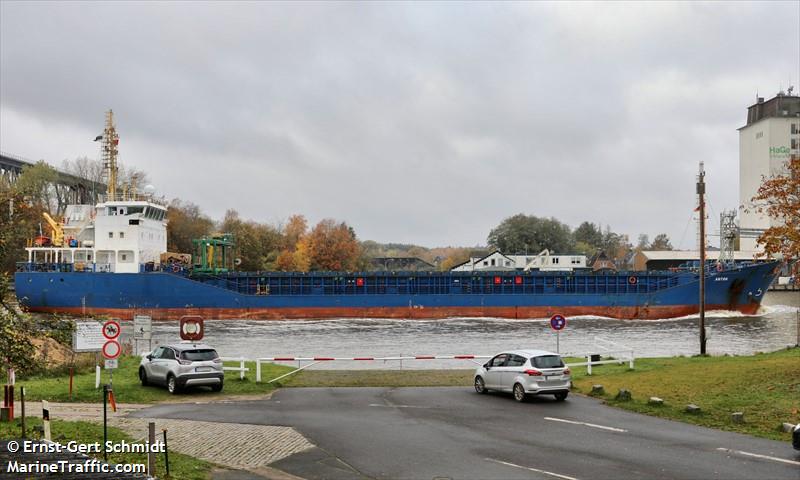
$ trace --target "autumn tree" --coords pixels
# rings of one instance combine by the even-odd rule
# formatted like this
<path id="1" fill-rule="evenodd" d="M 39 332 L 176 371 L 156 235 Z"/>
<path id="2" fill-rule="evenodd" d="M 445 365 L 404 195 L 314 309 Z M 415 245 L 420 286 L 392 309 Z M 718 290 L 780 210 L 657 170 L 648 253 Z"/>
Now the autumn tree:
<path id="1" fill-rule="evenodd" d="M 793 156 L 786 164 L 785 173 L 774 175 L 764 179 L 756 195 L 752 200 L 756 211 L 766 215 L 773 219 L 773 226 L 767 229 L 759 236 L 758 241 L 764 248 L 763 255 L 769 257 L 780 255 L 787 261 L 800 259 L 800 156 Z"/>
<path id="2" fill-rule="evenodd" d="M 319 222 L 308 235 L 309 265 L 311 270 L 334 271 L 352 271 L 357 270 L 360 253 L 360 246 L 353 229 L 343 222 L 339 223 L 331 219 L 326 219 Z"/>
<path id="3" fill-rule="evenodd" d="M 214 222 L 202 212 L 198 206 L 190 202 L 184 202 L 178 199 L 174 199 L 169 206 L 167 217 L 168 222 L 167 231 L 167 247 L 169 251 L 179 253 L 189 253 L 194 254 L 192 240 L 197 239 L 209 234 L 213 232 Z"/>

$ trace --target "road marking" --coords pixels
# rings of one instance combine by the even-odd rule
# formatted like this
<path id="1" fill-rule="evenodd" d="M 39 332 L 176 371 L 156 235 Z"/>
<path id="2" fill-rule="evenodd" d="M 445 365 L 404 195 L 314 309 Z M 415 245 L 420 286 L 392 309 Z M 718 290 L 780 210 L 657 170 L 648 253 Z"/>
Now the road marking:
<path id="1" fill-rule="evenodd" d="M 796 461 L 790 460 L 774 457 L 742 451 L 729 449 L 725 448 L 717 448 L 718 451 L 723 451 L 729 453 L 736 454 L 770 460 L 789 464 L 796 465 L 800 465 L 800 462 Z"/>
<path id="2" fill-rule="evenodd" d="M 545 420 L 581 425 L 588 426 L 594 428 L 602 429 L 611 431 L 624 433 L 628 430 L 618 428 L 605 426 L 589 423 L 550 417 L 544 417 Z"/>
<path id="3" fill-rule="evenodd" d="M 507 462 L 489 458 L 485 458 L 485 460 L 496 463 L 521 469 L 527 470 L 543 474 L 549 475 L 566 480 L 579 480 L 576 478 L 572 477 L 555 473 L 534 468 L 515 464 Z"/>
<path id="4" fill-rule="evenodd" d="M 429 409 L 433 407 L 426 406 L 404 405 L 396 405 L 374 404 L 369 404 L 369 407 L 375 407 L 396 408 L 410 408 Z"/>

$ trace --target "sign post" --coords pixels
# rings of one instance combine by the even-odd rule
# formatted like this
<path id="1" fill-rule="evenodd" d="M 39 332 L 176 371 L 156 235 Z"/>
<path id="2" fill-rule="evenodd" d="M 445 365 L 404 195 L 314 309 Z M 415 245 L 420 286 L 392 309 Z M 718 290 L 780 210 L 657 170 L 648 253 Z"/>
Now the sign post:
<path id="1" fill-rule="evenodd" d="M 567 321 L 564 315 L 556 314 L 551 317 L 550 321 L 550 325 L 552 329 L 556 331 L 557 339 L 557 353 L 561 354 L 560 353 L 560 331 L 566 327 Z"/>
<path id="2" fill-rule="evenodd" d="M 117 339 L 122 331 L 119 323 L 113 320 L 109 320 L 102 325 L 102 333 L 106 340 L 102 347 L 102 352 L 105 359 L 105 368 L 109 370 L 109 384 L 107 388 L 104 388 L 104 403 L 109 394 L 111 399 L 113 408 L 114 404 L 113 397 L 113 369 L 117 367 L 117 359 L 121 353 L 122 348 Z"/>

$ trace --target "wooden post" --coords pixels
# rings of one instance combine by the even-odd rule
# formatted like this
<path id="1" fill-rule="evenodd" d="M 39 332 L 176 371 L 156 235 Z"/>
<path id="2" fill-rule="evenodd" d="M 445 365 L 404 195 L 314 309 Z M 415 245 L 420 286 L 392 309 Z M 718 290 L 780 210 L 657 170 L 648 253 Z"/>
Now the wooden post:
<path id="1" fill-rule="evenodd" d="M 700 233 L 699 247 L 700 251 L 699 293 L 700 352 L 701 356 L 706 354 L 705 310 L 705 265 L 706 261 L 705 240 L 705 207 L 704 203 L 705 185 L 704 178 L 705 174 L 703 164 L 701 161 L 697 185 L 697 193 L 699 197 Z"/>

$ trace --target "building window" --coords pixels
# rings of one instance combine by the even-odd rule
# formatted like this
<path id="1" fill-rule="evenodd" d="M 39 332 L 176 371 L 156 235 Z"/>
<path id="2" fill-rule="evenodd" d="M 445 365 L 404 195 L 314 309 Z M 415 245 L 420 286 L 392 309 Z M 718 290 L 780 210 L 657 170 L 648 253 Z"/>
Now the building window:
<path id="1" fill-rule="evenodd" d="M 559 262 L 559 258 L 553 258 L 552 261 L 553 264 L 558 264 Z"/>
<path id="2" fill-rule="evenodd" d="M 119 232 L 119 238 L 124 238 L 124 232 Z"/>
<path id="3" fill-rule="evenodd" d="M 761 132 L 757 132 L 755 136 L 756 139 L 759 139 L 763 137 L 763 131 Z"/>
<path id="4" fill-rule="evenodd" d="M 798 125 L 793 123 L 792 125 L 791 123 L 791 134 L 794 135 L 799 133 L 798 130 Z"/>
<path id="5" fill-rule="evenodd" d="M 496 263 L 495 259 L 491 259 L 491 266 L 495 266 L 496 264 Z"/>
<path id="6" fill-rule="evenodd" d="M 113 238 L 113 232 L 108 232 L 108 234 L 109 238 Z"/>
<path id="7" fill-rule="evenodd" d="M 125 254 L 121 254 L 121 259 L 122 261 L 126 261 L 127 257 L 127 255 Z"/>
<path id="8" fill-rule="evenodd" d="M 488 261 L 484 261 L 483 264 L 484 266 L 488 266 Z"/>

